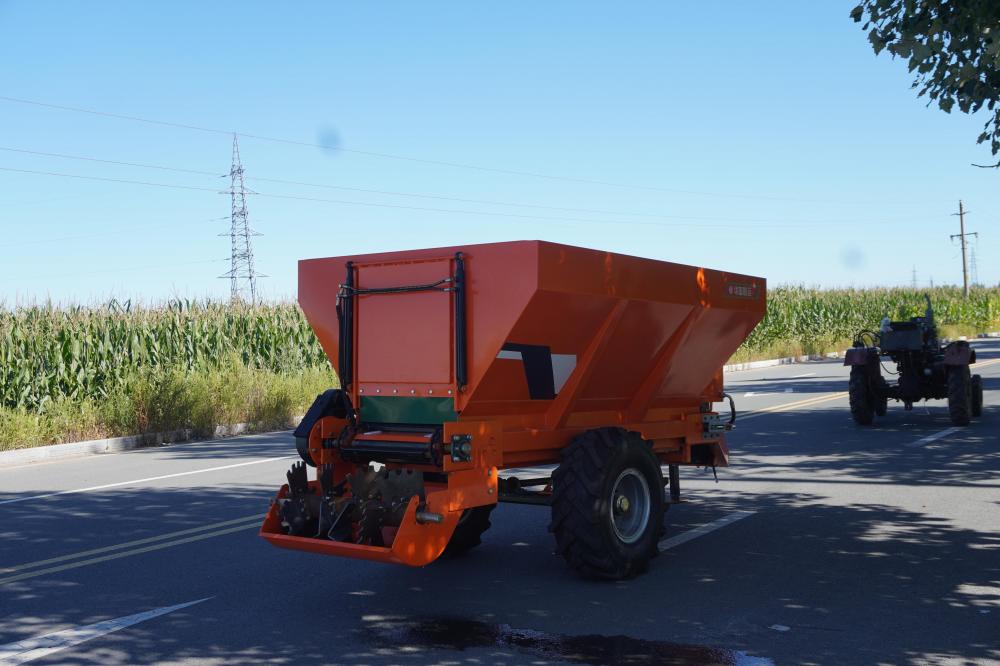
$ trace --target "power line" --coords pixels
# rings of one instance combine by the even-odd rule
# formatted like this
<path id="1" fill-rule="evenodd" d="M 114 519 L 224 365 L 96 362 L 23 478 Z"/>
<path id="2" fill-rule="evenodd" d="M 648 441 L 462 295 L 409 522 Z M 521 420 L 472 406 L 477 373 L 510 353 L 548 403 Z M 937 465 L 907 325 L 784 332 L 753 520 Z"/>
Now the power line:
<path id="1" fill-rule="evenodd" d="M 164 188 L 211 192 L 217 194 L 221 192 L 216 188 L 158 183 L 153 182 L 92 176 L 33 170 L 19 169 L 7 167 L 0 167 L 0 171 L 36 175 L 40 175 L 109 182 L 124 184 L 132 184 Z"/>
<path id="2" fill-rule="evenodd" d="M 556 216 L 535 215 L 463 209 L 454 209 L 324 198 L 272 193 L 248 190 L 248 194 L 260 197 L 355 206 L 397 209 L 452 214 L 473 215 L 514 219 L 557 221 L 590 224 L 632 225 L 662 227 L 686 227 L 751 230 L 765 228 L 800 228 L 804 226 L 826 226 L 843 221 L 793 221 L 781 222 L 758 218 L 721 218 L 673 215 L 660 217 L 683 220 L 692 220 L 692 223 L 597 219 Z M 83 175 L 57 172 L 0 167 L 0 171 L 124 184 L 130 184 L 175 189 L 210 192 L 220 194 L 229 194 L 229 190 L 219 190 L 215 188 Z M 729 219 L 754 225 L 752 229 L 745 224 L 718 224 Z"/>
<path id="3" fill-rule="evenodd" d="M 229 174 L 221 174 L 212 172 L 150 164 L 146 163 L 138 163 L 118 161 L 91 157 L 87 156 L 71 155 L 5 147 L 0 147 L 2 151 L 40 156 L 84 161 L 134 167 L 138 167 L 152 169 L 175 172 L 222 177 Z"/>
<path id="4" fill-rule="evenodd" d="M 644 213 L 582 208 L 553 206 L 516 202 L 465 198 L 435 194 L 404 192 L 334 185 L 256 176 L 247 176 L 247 180 L 338 190 L 384 195 L 491 205 L 496 205 L 599 214 L 605 214 L 661 218 L 698 219 L 713 219 L 711 218 L 694 218 L 651 213 Z M 229 176 L 208 171 L 151 164 L 120 161 L 88 156 L 46 152 L 0 146 L 0 150 L 9 152 L 64 159 L 161 170 L 219 177 Z"/>
<path id="5" fill-rule="evenodd" d="M 490 211 L 483 211 L 412 206 L 397 204 L 367 202 L 277 194 L 253 191 L 248 193 L 260 197 L 372 207 L 410 210 L 453 214 L 474 215 L 520 219 L 563 221 L 579 223 L 642 225 L 670 227 L 685 227 L 747 229 L 746 225 L 662 223 L 635 221 L 588 219 L 551 216 L 528 215 Z M 55 177 L 64 177 L 85 180 L 166 188 L 228 194 L 228 191 L 221 191 L 215 188 L 172 184 L 54 172 L 0 167 L 0 171 Z M 802 226 L 793 224 L 758 224 L 755 228 L 767 227 L 784 228 Z"/>
<path id="6" fill-rule="evenodd" d="M 133 227 L 94 232 L 93 233 L 23 240 L 13 242 L 1 241 L 0 247 L 9 247 L 38 244 L 43 244 L 87 239 L 96 237 L 117 236 L 132 234 L 137 230 Z M 180 225 L 212 223 L 230 219 L 228 216 L 209 219 L 148 225 L 143 225 L 142 230 L 165 228 L 173 228 Z"/>
<path id="7" fill-rule="evenodd" d="M 227 258 L 181 262 L 157 265 L 144 264 L 140 266 L 122 267 L 92 271 L 75 271 L 71 273 L 57 274 L 47 273 L 34 275 L 14 274 L 3 276 L 3 280 L 34 280 L 52 278 L 74 278 L 80 276 L 128 272 L 135 274 L 140 274 L 149 270 L 173 268 L 179 266 L 187 266 L 220 263 L 230 261 Z"/>
<path id="8" fill-rule="evenodd" d="M 382 195 L 470 203 L 596 214 L 620 215 L 661 219 L 674 219 L 704 221 L 737 221 L 751 223 L 777 224 L 774 220 L 758 218 L 727 218 L 649 213 L 556 206 L 507 201 L 466 198 L 436 194 L 408 192 L 365 188 L 256 176 L 246 176 L 247 180 L 335 190 L 339 190 Z M 219 174 L 215 172 L 147 163 L 128 162 L 90 156 L 46 152 L 0 146 L 1 151 L 64 159 L 152 169 L 226 178 L 229 174 Z M 844 220 L 787 220 L 782 224 L 790 226 L 842 224 Z M 913 218 L 909 215 L 904 221 L 912 222 Z M 364 205 L 360 202 L 342 202 Z M 36 172 L 54 175 L 50 172 Z"/>
<path id="9" fill-rule="evenodd" d="M 689 190 L 623 183 L 486 166 L 466 163 L 420 158 L 389 153 L 344 148 L 339 146 L 242 132 L 234 132 L 240 137 L 276 143 L 318 148 L 379 158 L 487 172 L 618 188 L 688 195 L 776 201 L 789 201 L 807 203 L 830 203 L 826 201 L 786 197 Z M 152 119 L 139 116 L 122 114 L 5 96 L 0 96 L 0 100 L 16 103 L 155 125 L 202 132 L 228 135 L 234 133 L 229 130 Z"/>

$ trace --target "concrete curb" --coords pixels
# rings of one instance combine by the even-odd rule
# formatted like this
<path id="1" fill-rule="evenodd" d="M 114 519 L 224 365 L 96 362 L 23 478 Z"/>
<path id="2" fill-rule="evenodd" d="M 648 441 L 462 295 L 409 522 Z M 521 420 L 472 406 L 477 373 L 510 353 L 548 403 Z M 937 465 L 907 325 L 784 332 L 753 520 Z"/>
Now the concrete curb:
<path id="1" fill-rule="evenodd" d="M 61 444 L 45 445 L 0 452 L 0 468 L 17 466 L 32 463 L 57 460 L 88 455 L 120 452 L 178 442 L 198 441 L 204 438 L 194 438 L 191 429 L 85 441 Z M 212 438 L 228 437 L 246 433 L 249 429 L 251 424 L 240 423 L 217 426 Z"/>
<path id="2" fill-rule="evenodd" d="M 757 361 L 739 363 L 724 365 L 723 372 L 736 372 L 796 363 L 796 357 L 784 357 L 781 358 Z"/>
<path id="3" fill-rule="evenodd" d="M 724 365 L 723 369 L 726 373 L 758 369 L 783 365 L 803 363 L 832 359 L 843 358 L 843 352 L 832 352 L 824 355 L 806 355 L 740 363 Z"/>

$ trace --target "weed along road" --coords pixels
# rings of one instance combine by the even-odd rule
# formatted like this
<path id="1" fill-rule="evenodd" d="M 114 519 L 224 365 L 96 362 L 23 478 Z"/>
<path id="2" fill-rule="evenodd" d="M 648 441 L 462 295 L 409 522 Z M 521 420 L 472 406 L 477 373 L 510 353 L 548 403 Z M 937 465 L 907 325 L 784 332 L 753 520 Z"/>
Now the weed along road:
<path id="1" fill-rule="evenodd" d="M 893 403 L 887 416 L 868 429 L 854 424 L 847 407 L 847 371 L 838 361 L 783 366 L 727 375 L 727 389 L 735 398 L 741 415 L 729 439 L 732 467 L 717 470 L 687 469 L 680 479 L 686 501 L 669 509 L 660 553 L 645 576 L 604 584 L 580 579 L 554 554 L 547 507 L 504 503 L 494 514 L 483 544 L 463 557 L 414 568 L 277 550 L 256 535 L 275 486 L 297 454 L 290 433 L 264 434 L 0 469 L 0 664 L 176 664 L 335 663 L 351 664 L 692 663 L 717 664 L 999 662 L 1000 649 L 1000 342 L 977 340 L 978 371 L 984 378 L 984 415 L 966 428 L 952 428 L 944 401 L 917 405 L 910 413 Z"/>

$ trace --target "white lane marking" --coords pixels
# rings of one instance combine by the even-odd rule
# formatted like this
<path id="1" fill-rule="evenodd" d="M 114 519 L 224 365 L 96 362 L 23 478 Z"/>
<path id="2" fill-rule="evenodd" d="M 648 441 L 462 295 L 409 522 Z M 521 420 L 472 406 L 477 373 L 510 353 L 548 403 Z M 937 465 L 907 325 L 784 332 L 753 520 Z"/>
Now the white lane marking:
<path id="1" fill-rule="evenodd" d="M 51 493 L 14 498 L 0 501 L 0 505 L 72 494 L 88 492 L 149 482 L 235 468 L 297 457 L 298 456 L 281 456 L 276 457 L 202 469 L 144 478 L 77 489 L 67 490 Z"/>
<path id="2" fill-rule="evenodd" d="M 933 442 L 951 435 L 962 430 L 960 427 L 952 427 L 934 434 L 924 437 L 913 442 L 905 443 L 904 446 L 911 447 L 918 447 Z"/>
<path id="3" fill-rule="evenodd" d="M 115 619 L 46 634 L 16 642 L 0 646 L 0 664 L 7 665 L 21 664 L 39 659 L 54 653 L 172 612 L 204 602 L 214 597 L 209 597 L 193 601 L 160 608 Z"/>
<path id="4" fill-rule="evenodd" d="M 815 376 L 816 372 L 809 372 L 811 373 L 806 373 L 792 376 L 791 379 L 795 379 L 804 378 L 808 377 Z"/>
<path id="5" fill-rule="evenodd" d="M 721 518 L 677 535 L 663 540 L 659 542 L 658 547 L 661 552 L 680 545 L 745 518 L 754 515 L 756 511 L 738 511 Z"/>

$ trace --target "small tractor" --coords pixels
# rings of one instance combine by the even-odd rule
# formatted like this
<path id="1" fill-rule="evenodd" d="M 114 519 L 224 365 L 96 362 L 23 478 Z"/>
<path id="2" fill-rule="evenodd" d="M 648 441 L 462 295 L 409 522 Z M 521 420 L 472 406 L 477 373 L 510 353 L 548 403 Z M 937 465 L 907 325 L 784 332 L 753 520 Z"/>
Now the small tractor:
<path id="1" fill-rule="evenodd" d="M 419 567 L 478 546 L 498 501 L 549 506 L 557 550 L 581 575 L 617 580 L 642 572 L 658 549 L 666 506 L 680 501 L 679 466 L 722 467 L 729 461 L 724 435 L 736 420 L 735 407 L 723 390 L 723 365 L 765 315 L 765 282 L 760 278 L 538 241 L 520 241 L 300 261 L 298 301 L 341 381 L 318 397 L 293 434 L 302 461 L 293 464 L 262 525 L 261 536 L 277 547 Z M 728 401 L 728 413 L 717 413 L 712 405 Z"/>
<path id="2" fill-rule="evenodd" d="M 850 410 L 853 418 L 860 425 L 872 425 L 876 416 L 886 416 L 889 399 L 903 402 L 904 410 L 911 410 L 915 401 L 947 398 L 951 422 L 957 426 L 967 426 L 971 418 L 981 416 L 983 401 L 982 377 L 970 373 L 970 365 L 976 363 L 976 353 L 965 339 L 942 345 L 939 340 L 930 299 L 928 295 L 925 315 L 896 323 L 884 318 L 878 331 L 860 331 L 851 349 L 846 351 L 844 365 L 850 366 L 849 393 Z M 896 364 L 896 372 L 886 371 L 898 377 L 895 383 L 888 383 L 882 375 L 882 357 L 887 357 Z"/>

